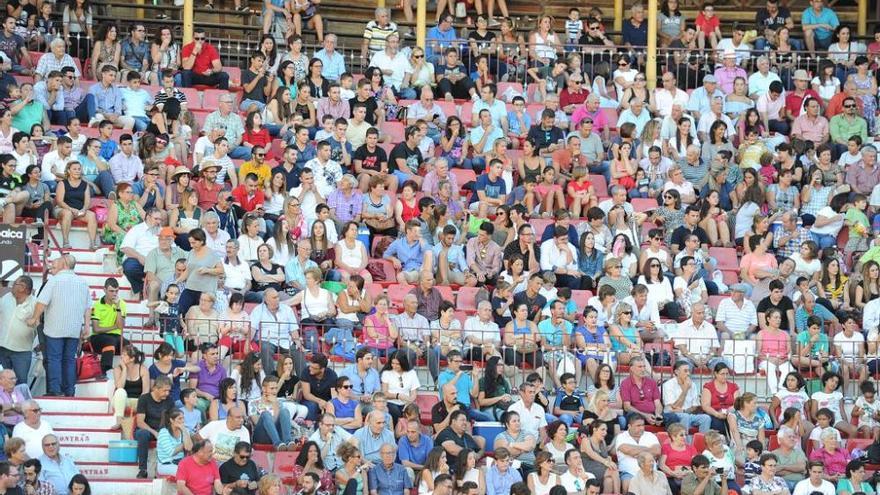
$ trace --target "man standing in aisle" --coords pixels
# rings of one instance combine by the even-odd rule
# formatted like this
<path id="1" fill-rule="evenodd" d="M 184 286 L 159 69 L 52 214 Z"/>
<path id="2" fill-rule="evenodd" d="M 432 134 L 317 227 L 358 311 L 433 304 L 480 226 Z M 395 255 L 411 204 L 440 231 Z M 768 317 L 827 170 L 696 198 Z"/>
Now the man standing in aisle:
<path id="1" fill-rule="evenodd" d="M 70 254 L 65 254 L 53 261 L 50 271 L 51 277 L 37 298 L 37 303 L 33 314 L 28 322 L 28 326 L 36 326 L 39 319 L 45 314 L 44 325 L 46 348 L 47 396 L 75 396 L 76 366 L 75 361 L 80 339 L 86 339 L 90 333 L 91 311 L 91 302 L 87 281 L 74 273 L 76 259 Z"/>

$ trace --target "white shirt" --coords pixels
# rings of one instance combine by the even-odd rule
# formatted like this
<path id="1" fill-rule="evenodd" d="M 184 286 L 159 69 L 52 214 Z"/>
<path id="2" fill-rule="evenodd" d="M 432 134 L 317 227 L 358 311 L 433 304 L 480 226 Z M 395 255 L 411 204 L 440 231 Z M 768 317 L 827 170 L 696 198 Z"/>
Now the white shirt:
<path id="1" fill-rule="evenodd" d="M 832 235 L 836 236 L 844 224 L 844 219 L 842 214 L 840 219 L 832 222 L 821 227 L 818 227 L 814 224 L 811 228 L 811 232 L 818 234 Z M 838 215 L 830 206 L 826 206 L 819 210 L 816 216 L 821 217 L 831 218 Z"/>
<path id="2" fill-rule="evenodd" d="M 750 56 L 751 47 L 746 43 L 741 42 L 737 47 L 733 43 L 732 38 L 725 38 L 719 41 L 716 48 L 719 54 L 722 54 L 726 51 L 734 51 L 736 55 L 736 62 L 737 66 L 741 66 L 744 61 Z"/>
<path id="3" fill-rule="evenodd" d="M 660 115 L 665 118 L 671 114 L 672 106 L 676 103 L 680 104 L 683 109 L 687 108 L 687 104 L 689 100 L 689 96 L 687 92 L 677 88 L 674 95 L 669 91 L 664 88 L 655 90 L 655 97 L 656 107 Z"/>
<path id="4" fill-rule="evenodd" d="M 813 486 L 809 478 L 807 478 L 797 483 L 791 495 L 809 495 L 813 492 L 818 491 L 825 495 L 835 495 L 836 491 L 834 485 L 830 482 L 823 479 L 819 487 Z"/>
<path id="5" fill-rule="evenodd" d="M 318 203 L 317 198 L 314 192 L 310 192 L 300 198 L 302 193 L 302 186 L 298 186 L 289 190 L 289 195 L 299 198 L 301 202 L 301 211 L 305 219 L 310 221 L 318 218 L 315 209 Z"/>
<path id="6" fill-rule="evenodd" d="M 755 304 L 750 300 L 744 297 L 742 308 L 738 307 L 734 301 L 729 297 L 722 300 L 717 309 L 715 320 L 717 322 L 723 322 L 728 330 L 735 334 L 747 332 L 750 326 L 757 326 L 757 316 Z"/>
<path id="7" fill-rule="evenodd" d="M 244 262 L 240 262 L 235 265 L 228 263 L 223 263 L 225 278 L 225 286 L 231 289 L 238 290 L 242 290 L 246 287 L 248 282 L 252 280 L 252 275 L 247 263 Z"/>
<path id="8" fill-rule="evenodd" d="M 35 296 L 29 295 L 20 305 L 11 292 L 0 298 L 0 322 L 2 322 L 2 335 L 0 335 L 0 346 L 13 352 L 28 352 L 32 350 L 37 328 L 29 327 L 26 322 L 33 313 L 36 302 Z"/>
<path id="9" fill-rule="evenodd" d="M 541 244 L 540 249 L 541 253 L 540 260 L 541 270 L 554 271 L 557 269 L 578 270 L 578 250 L 569 242 L 565 242 L 571 255 L 571 261 L 565 265 L 565 261 L 568 256 L 559 249 L 554 238 L 551 238 Z"/>
<path id="10" fill-rule="evenodd" d="M 60 157 L 58 150 L 47 153 L 43 158 L 41 168 L 41 181 L 55 181 L 59 179 L 52 173 L 54 172 L 63 176 L 67 164 L 75 159 L 73 154 L 65 158 Z"/>
<path id="11" fill-rule="evenodd" d="M 463 332 L 463 341 L 470 337 L 484 341 L 498 342 L 500 339 L 500 331 L 498 325 L 492 320 L 485 323 L 480 320 L 479 316 L 474 315 L 468 318 L 465 322 Z"/>
<path id="12" fill-rule="evenodd" d="M 389 385 L 386 394 L 389 398 L 388 402 L 403 406 L 403 401 L 392 399 L 397 393 L 409 395 L 420 388 L 421 384 L 415 370 L 412 369 L 399 375 L 392 370 L 383 371 L 381 375 L 381 383 Z"/>
<path id="13" fill-rule="evenodd" d="M 736 134 L 736 128 L 730 118 L 726 114 L 722 113 L 718 116 L 708 111 L 701 116 L 698 125 L 698 133 L 704 133 L 708 136 L 710 133 L 711 126 L 719 119 L 727 125 L 727 136 L 729 137 Z"/>
<path id="14" fill-rule="evenodd" d="M 150 227 L 145 222 L 141 222 L 130 229 L 125 235 L 120 248 L 131 248 L 137 253 L 143 256 L 147 256 L 152 250 L 158 248 L 158 227 Z"/>
<path id="15" fill-rule="evenodd" d="M 877 331 L 880 324 L 880 298 L 872 300 L 866 304 L 863 310 L 863 315 L 862 328 L 869 331 L 869 340 L 870 338 L 870 331 Z"/>
<path id="16" fill-rule="evenodd" d="M 226 256 L 226 243 L 230 240 L 230 236 L 227 231 L 218 229 L 216 235 L 212 236 L 209 232 L 205 231 L 206 237 L 206 247 L 215 253 L 219 259 L 224 259 Z"/>
<path id="17" fill-rule="evenodd" d="M 665 412 L 671 412 L 670 405 L 677 401 L 682 392 L 681 386 L 676 377 L 672 377 L 664 382 L 662 386 L 662 396 Z M 700 394 L 700 388 L 693 380 L 681 407 L 686 411 L 701 405 Z"/>
<path id="18" fill-rule="evenodd" d="M 316 158 L 306 162 L 305 167 L 311 169 L 314 174 L 315 184 L 322 197 L 327 198 L 336 188 L 338 183 L 342 178 L 342 170 L 340 164 L 332 160 L 322 163 Z M 312 220 L 316 215 L 315 211 L 311 211 L 311 216 L 307 215 L 305 210 L 303 210 L 303 215 Z"/>
<path id="19" fill-rule="evenodd" d="M 248 430 L 242 426 L 237 431 L 229 430 L 225 419 L 212 421 L 205 425 L 198 433 L 201 438 L 210 440 L 214 447 L 214 459 L 220 462 L 224 462 L 233 456 L 235 443 L 242 441 L 250 443 L 250 434 Z"/>
<path id="20" fill-rule="evenodd" d="M 689 319 L 679 324 L 678 335 L 676 338 L 676 346 L 684 344 L 690 354 L 697 356 L 706 356 L 712 354 L 714 350 L 721 347 L 720 343 L 717 336 L 717 331 L 713 325 L 707 321 L 703 321 L 699 327 L 695 327 L 693 319 Z"/>
<path id="21" fill-rule="evenodd" d="M 384 71 L 389 69 L 393 74 L 384 76 L 387 82 L 391 84 L 396 90 L 400 90 L 406 73 L 412 73 L 413 69 L 405 54 L 399 51 L 393 57 L 389 56 L 386 50 L 383 50 L 374 54 L 370 62 L 370 66 L 378 67 Z"/>
<path id="22" fill-rule="evenodd" d="M 839 332 L 834 336 L 833 341 L 834 345 L 840 348 L 842 356 L 845 358 L 856 358 L 860 355 L 860 351 L 864 348 L 865 339 L 863 334 L 859 332 L 854 332 L 852 337 L 847 337 L 844 332 Z"/>
<path id="23" fill-rule="evenodd" d="M 214 151 L 214 145 L 209 136 L 205 135 L 198 138 L 194 145 L 193 158 L 194 163 L 200 163 L 200 160 L 197 160 L 197 154 L 204 158 L 205 157 L 213 155 Z"/>
<path id="24" fill-rule="evenodd" d="M 651 300 L 649 291 L 649 296 L 646 301 L 645 305 L 640 309 L 638 309 L 633 296 L 628 296 L 622 300 L 623 303 L 627 303 L 634 311 L 633 318 L 633 322 L 649 321 L 655 324 L 655 326 L 661 324 L 657 303 Z M 670 297 L 670 301 L 674 299 Z"/>
<path id="25" fill-rule="evenodd" d="M 624 473 L 634 475 L 639 470 L 638 466 L 637 459 L 622 452 L 619 447 L 627 445 L 645 447 L 651 447 L 660 443 L 657 438 L 653 433 L 644 431 L 637 442 L 627 430 L 617 435 L 614 442 L 614 448 L 617 453 L 619 470 Z"/>
<path id="26" fill-rule="evenodd" d="M 585 481 L 583 481 L 570 472 L 572 471 L 568 470 L 559 477 L 560 484 L 565 488 L 568 493 L 580 493 L 585 491 Z M 596 477 L 588 471 L 584 471 L 585 477 L 586 480 L 593 479 Z"/>
<path id="27" fill-rule="evenodd" d="M 33 459 L 43 455 L 42 441 L 43 437 L 49 434 L 54 434 L 54 430 L 47 420 L 41 418 L 39 427 L 35 429 L 29 426 L 23 421 L 17 424 L 13 429 L 13 437 L 21 438 L 25 442 L 25 446 L 28 457 Z"/>
<path id="28" fill-rule="evenodd" d="M 506 106 L 504 102 L 496 98 L 491 105 L 480 99 L 473 104 L 472 111 L 473 116 L 478 116 L 480 111 L 484 109 L 488 110 L 492 118 L 492 125 L 498 129 L 502 129 L 502 121 L 506 121 L 508 116 Z M 478 118 L 473 119 L 474 122 L 478 122 Z"/>
<path id="29" fill-rule="evenodd" d="M 521 428 L 526 434 L 530 434 L 536 438 L 540 438 L 539 432 L 541 428 L 545 428 L 547 425 L 545 414 L 545 410 L 535 401 L 529 409 L 526 408 L 522 400 L 520 399 L 510 406 L 508 410 L 519 414 L 521 422 Z"/>

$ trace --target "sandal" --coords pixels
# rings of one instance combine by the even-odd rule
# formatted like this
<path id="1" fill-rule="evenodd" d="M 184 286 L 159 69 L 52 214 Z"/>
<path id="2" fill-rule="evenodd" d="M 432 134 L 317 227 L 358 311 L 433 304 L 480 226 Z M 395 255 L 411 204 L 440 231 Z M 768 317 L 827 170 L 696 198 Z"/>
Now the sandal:
<path id="1" fill-rule="evenodd" d="M 62 246 L 62 249 L 68 249 L 66 250 L 72 249 L 72 248 L 71 244 L 67 241 L 65 241 Z"/>

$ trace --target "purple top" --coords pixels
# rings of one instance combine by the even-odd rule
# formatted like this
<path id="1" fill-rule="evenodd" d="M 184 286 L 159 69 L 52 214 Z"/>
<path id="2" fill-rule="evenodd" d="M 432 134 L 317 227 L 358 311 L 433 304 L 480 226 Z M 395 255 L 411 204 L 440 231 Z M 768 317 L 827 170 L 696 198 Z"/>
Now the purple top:
<path id="1" fill-rule="evenodd" d="M 328 206 L 332 209 L 335 209 L 336 217 L 340 222 L 344 223 L 352 220 L 357 216 L 361 214 L 363 202 L 363 194 L 355 188 L 347 199 L 339 188 L 329 195 L 327 199 Z"/>
<path id="2" fill-rule="evenodd" d="M 220 381 L 227 377 L 226 369 L 218 363 L 213 373 L 209 371 L 204 359 L 199 362 L 199 367 L 200 369 L 196 377 L 198 382 L 197 385 L 198 390 L 210 394 L 215 397 L 219 397 L 219 385 Z"/>
<path id="3" fill-rule="evenodd" d="M 9 393 L 0 388 L 0 405 L 20 404 L 26 400 L 33 399 L 26 384 L 21 384 L 14 387 L 13 391 Z M 14 426 L 23 420 L 23 416 L 18 414 L 11 414 L 3 417 L 3 424 Z"/>

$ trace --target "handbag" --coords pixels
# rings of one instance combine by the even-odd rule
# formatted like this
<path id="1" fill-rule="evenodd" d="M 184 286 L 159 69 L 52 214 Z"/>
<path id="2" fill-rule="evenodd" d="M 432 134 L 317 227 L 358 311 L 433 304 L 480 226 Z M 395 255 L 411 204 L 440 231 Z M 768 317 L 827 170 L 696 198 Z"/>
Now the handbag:
<path id="1" fill-rule="evenodd" d="M 85 344 L 83 347 L 81 356 L 76 358 L 76 371 L 78 380 L 88 380 L 103 375 L 99 356 L 95 354 L 89 344 Z"/>

